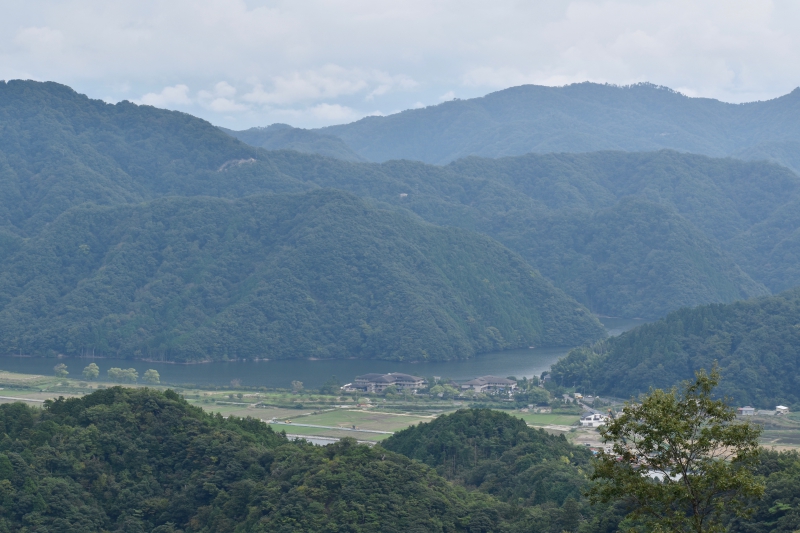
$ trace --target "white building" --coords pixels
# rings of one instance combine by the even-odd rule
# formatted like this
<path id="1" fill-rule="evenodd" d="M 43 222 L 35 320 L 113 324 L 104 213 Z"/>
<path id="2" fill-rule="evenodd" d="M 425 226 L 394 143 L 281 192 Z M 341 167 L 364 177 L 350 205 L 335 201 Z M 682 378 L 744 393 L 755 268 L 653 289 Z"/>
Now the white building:
<path id="1" fill-rule="evenodd" d="M 789 408 L 785 406 L 781 405 L 777 405 L 775 410 L 777 415 L 789 414 Z"/>
<path id="2" fill-rule="evenodd" d="M 416 390 L 422 388 L 426 383 L 424 378 L 401 373 L 396 373 L 382 374 L 372 373 L 356 377 L 353 389 L 380 393 L 390 386 L 394 385 L 398 390 Z"/>
<path id="3" fill-rule="evenodd" d="M 483 392 L 487 390 L 493 390 L 510 391 L 515 389 L 517 385 L 516 381 L 504 378 L 493 376 L 484 376 L 465 382 L 460 387 L 464 390 L 472 388 L 477 392 Z"/>
<path id="4" fill-rule="evenodd" d="M 740 416 L 754 416 L 756 413 L 756 409 L 750 406 L 745 406 L 743 407 L 737 408 L 737 414 Z"/>
<path id="5" fill-rule="evenodd" d="M 582 417 L 580 421 L 582 427 L 590 427 L 595 428 L 607 424 L 609 417 L 605 415 L 599 413 L 595 413 Z"/>

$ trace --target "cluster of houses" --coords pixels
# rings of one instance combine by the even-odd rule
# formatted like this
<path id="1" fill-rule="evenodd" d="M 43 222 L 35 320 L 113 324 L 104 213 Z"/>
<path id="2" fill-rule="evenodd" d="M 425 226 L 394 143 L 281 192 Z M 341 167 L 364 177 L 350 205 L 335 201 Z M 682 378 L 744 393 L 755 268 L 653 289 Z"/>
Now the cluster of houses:
<path id="1" fill-rule="evenodd" d="M 773 410 L 758 410 L 750 406 L 746 406 L 737 408 L 737 415 L 742 416 L 769 415 L 784 415 L 789 413 L 789 408 L 783 405 L 779 405 Z"/>
<path id="2" fill-rule="evenodd" d="M 369 393 L 382 393 L 390 386 L 394 386 L 399 390 L 408 390 L 414 392 L 427 386 L 427 381 L 422 377 L 401 373 L 391 373 L 385 374 L 371 373 L 355 377 L 355 382 L 346 384 L 342 389 L 348 391 L 357 391 Z M 493 391 L 502 392 L 510 392 L 518 388 L 515 380 L 493 376 L 482 376 L 458 385 L 459 384 L 452 383 L 463 391 L 473 390 L 480 393 Z"/>

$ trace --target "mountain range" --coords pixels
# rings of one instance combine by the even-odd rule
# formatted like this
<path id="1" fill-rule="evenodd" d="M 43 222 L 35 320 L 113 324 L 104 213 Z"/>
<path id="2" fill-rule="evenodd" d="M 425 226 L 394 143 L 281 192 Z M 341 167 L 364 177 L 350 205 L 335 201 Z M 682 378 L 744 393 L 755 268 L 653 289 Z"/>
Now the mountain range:
<path id="1" fill-rule="evenodd" d="M 668 149 L 717 157 L 732 156 L 749 160 L 772 160 L 800 171 L 800 87 L 784 96 L 767 101 L 738 104 L 730 104 L 707 98 L 691 98 L 668 88 L 645 83 L 628 86 L 604 85 L 586 82 L 559 87 L 525 85 L 494 92 L 483 97 L 464 100 L 457 99 L 419 109 L 413 109 L 387 116 L 371 116 L 352 123 L 306 131 L 306 135 L 333 136 L 341 139 L 352 152 L 369 161 L 380 162 L 395 159 L 410 159 L 435 164 L 444 164 L 469 156 L 496 158 L 532 153 L 587 152 L 611 150 L 646 151 Z"/>
<path id="2" fill-rule="evenodd" d="M 143 312 L 142 299 L 169 270 L 185 283 L 232 253 L 230 263 L 252 273 L 260 261 L 285 261 L 288 256 L 269 246 L 297 246 L 288 234 L 269 235 L 252 223 L 284 204 L 293 206 L 299 232 L 315 219 L 308 207 L 324 197 L 325 222 L 316 223 L 322 239 L 341 246 L 386 245 L 397 253 L 371 255 L 372 264 L 356 268 L 386 273 L 376 286 L 397 284 L 391 276 L 414 277 L 414 267 L 403 258 L 417 252 L 437 266 L 437 275 L 409 285 L 419 301 L 435 302 L 437 349 L 424 355 L 419 342 L 402 341 L 409 348 L 369 349 L 364 327 L 351 329 L 379 307 L 342 307 L 345 298 L 311 320 L 284 321 L 283 331 L 304 332 L 290 342 L 269 334 L 276 356 L 346 356 L 449 359 L 500 347 L 582 342 L 602 335 L 589 313 L 655 319 L 682 307 L 762 296 L 800 285 L 800 176 L 776 163 L 719 158 L 673 151 L 534 154 L 500 158 L 466 157 L 442 166 L 407 160 L 368 163 L 291 150 L 270 150 L 249 146 L 196 117 L 124 102 L 114 105 L 89 99 L 55 83 L 13 81 L 0 85 L 0 254 L 4 275 L 1 316 L 7 325 L 5 347 L 40 352 L 77 350 L 92 343 L 118 353 L 163 354 L 166 347 L 191 346 L 197 357 L 253 357 L 256 351 L 222 340 L 218 328 L 263 279 L 223 273 L 203 279 L 196 290 L 214 294 L 204 304 L 178 283 L 164 298 L 176 307 L 195 302 L 181 313 L 162 315 L 175 323 L 155 319 L 163 311 Z M 84 312 L 72 334 L 53 320 L 75 307 L 69 298 L 86 298 L 92 281 L 106 276 L 114 250 L 146 238 L 140 253 L 170 267 L 161 273 L 158 266 L 138 270 L 127 294 L 107 308 Z M 225 228 L 248 227 L 253 239 L 238 248 L 223 238 L 215 251 L 190 250 L 189 243 L 211 241 L 190 230 L 191 208 L 205 213 L 207 235 L 225 235 Z M 323 275 L 323 262 L 305 261 L 306 272 L 295 281 L 307 290 L 314 276 L 334 275 L 350 293 L 368 295 L 346 268 Z M 95 262 L 69 264 L 53 247 L 74 232 Z M 140 313 L 157 326 L 106 345 L 109 324 L 136 324 Z M 453 264 L 488 264 L 505 278 L 475 277 L 459 280 Z M 601 88 L 609 94 L 651 94 L 672 101 L 685 96 L 643 85 L 637 88 Z M 501 298 L 477 291 L 479 278 L 493 287 L 510 287 L 525 298 Z M 178 229 L 169 238 L 137 228 L 135 220 L 150 220 L 156 229 L 170 226 L 174 211 Z M 250 143 L 295 134 L 284 126 L 251 132 Z M 442 241 L 465 247 L 461 256 L 434 257 Z M 346 326 L 324 334 L 317 322 L 347 315 Z M 533 272 L 537 288 L 522 289 L 519 272 Z M 32 334 L 11 324 L 33 324 L 34 315 L 46 321 Z M 188 250 L 177 262 L 163 260 L 174 246 Z M 290 315 L 307 316 L 301 301 L 294 299 Z M 38 253 L 44 263 L 41 269 L 24 268 Z M 326 141 L 333 151 L 343 147 L 325 130 Z M 281 195 L 281 199 L 239 200 L 258 195 Z M 313 144 L 318 132 L 296 141 Z M 207 197 L 190 207 L 182 199 Z M 412 314 L 415 306 L 391 306 Z M 288 344 L 304 347 L 290 354 Z M 343 236 L 345 227 L 360 234 Z M 443 298 L 426 297 L 432 289 Z M 312 254 L 313 247 L 292 253 Z M 496 306 L 484 309 L 477 300 Z"/>
<path id="3" fill-rule="evenodd" d="M 80 353 L 91 348 L 97 353 L 182 361 L 237 358 L 362 357 L 413 360 L 467 358 L 484 351 L 532 345 L 572 345 L 603 336 L 602 327 L 589 311 L 538 274 L 517 255 L 491 239 L 466 230 L 434 227 L 407 211 L 388 210 L 348 193 L 312 186 L 268 158 L 269 153 L 249 147 L 195 117 L 126 103 L 111 105 L 91 100 L 57 84 L 11 82 L 0 85 L 0 177 L 2 193 L 0 312 L 3 351 L 35 354 Z M 328 161 L 313 155 L 307 162 Z"/>

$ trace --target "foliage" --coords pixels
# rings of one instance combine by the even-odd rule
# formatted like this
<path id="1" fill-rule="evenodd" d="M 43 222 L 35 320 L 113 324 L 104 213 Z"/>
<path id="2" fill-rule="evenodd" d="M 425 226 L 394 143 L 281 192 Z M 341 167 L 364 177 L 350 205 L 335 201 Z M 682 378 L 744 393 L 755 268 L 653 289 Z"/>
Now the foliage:
<path id="1" fill-rule="evenodd" d="M 341 387 L 342 385 L 335 376 L 332 376 L 320 387 L 319 392 L 320 394 L 333 395 L 338 395 L 341 391 Z"/>
<path id="2" fill-rule="evenodd" d="M 82 373 L 85 379 L 90 380 L 94 380 L 98 378 L 100 373 L 99 366 L 95 363 L 91 363 L 85 367 Z"/>
<path id="3" fill-rule="evenodd" d="M 61 378 L 66 377 L 69 373 L 67 370 L 67 365 L 66 365 L 62 363 L 55 365 L 53 369 L 55 376 Z"/>
<path id="4" fill-rule="evenodd" d="M 749 404 L 765 409 L 781 404 L 800 407 L 800 393 L 798 378 L 800 365 L 800 288 L 778 295 L 725 305 L 717 304 L 676 311 L 659 321 L 643 325 L 621 335 L 598 343 L 590 348 L 584 347 L 573 350 L 552 367 L 553 382 L 570 386 L 578 384 L 595 393 L 624 397 L 647 391 L 650 386 L 665 388 L 690 378 L 698 369 L 710 367 L 717 360 L 724 379 L 718 391 L 741 405 Z"/>
<path id="5" fill-rule="evenodd" d="M 137 371 L 133 368 L 126 369 L 122 369 L 117 367 L 112 367 L 107 372 L 108 377 L 111 381 L 123 383 L 136 383 L 139 376 Z"/>
<path id="6" fill-rule="evenodd" d="M 694 532 L 724 532 L 724 511 L 743 517 L 748 517 L 747 498 L 762 496 L 764 488 L 752 471 L 759 452 L 758 440 L 760 429 L 748 422 L 735 422 L 735 411 L 722 400 L 712 400 L 712 391 L 719 381 L 718 369 L 714 368 L 710 374 L 699 370 L 693 383 L 684 383 L 681 391 L 654 389 L 637 404 L 628 403 L 621 414 L 600 429 L 603 442 L 612 444 L 612 454 L 602 454 L 594 466 L 590 495 L 593 502 L 624 501 L 632 510 L 629 516 L 643 526 L 642 531 Z"/>
<path id="7" fill-rule="evenodd" d="M 149 369 L 143 374 L 143 379 L 146 383 L 151 384 L 160 384 L 160 377 L 159 372 L 153 369 Z"/>
<path id="8" fill-rule="evenodd" d="M 313 357 L 324 358 L 354 357 L 417 360 L 448 360 L 497 349 L 535 345 L 572 345 L 603 336 L 602 327 L 593 316 L 527 266 L 521 258 L 489 239 L 462 230 L 432 227 L 405 213 L 377 209 L 358 198 L 337 191 L 323 190 L 299 195 L 252 197 L 234 202 L 208 198 L 158 200 L 150 204 L 112 208 L 80 207 L 65 214 L 8 260 L 0 276 L 0 346 L 10 352 L 21 350 L 36 355 L 95 353 L 174 360 Z M 80 250 L 88 242 L 89 254 Z"/>
<path id="9" fill-rule="evenodd" d="M 259 421 L 208 415 L 186 403 L 172 391 L 134 390 L 115 387 L 80 398 L 48 402 L 43 411 L 18 404 L 0 405 L 0 531 L 181 531 L 185 533 L 282 532 L 309 531 L 395 532 L 416 531 L 507 531 L 515 518 L 509 507 L 489 497 L 454 487 L 428 467 L 386 450 L 357 445 L 351 438 L 325 448 L 287 440 Z"/>
<path id="10" fill-rule="evenodd" d="M 441 416 L 431 423 L 421 424 L 396 433 L 381 443 L 383 447 L 420 461 L 434 468 L 443 476 L 494 495 L 506 501 L 516 501 L 520 498 L 532 505 L 553 501 L 562 504 L 568 496 L 580 497 L 585 484 L 584 477 L 569 474 L 577 471 L 568 465 L 588 467 L 590 455 L 589 451 L 569 444 L 563 436 L 558 437 L 528 427 L 523 420 L 492 409 L 464 409 L 450 415 Z"/>
<path id="11" fill-rule="evenodd" d="M 521 419 L 491 409 L 464 409 L 449 415 L 444 415 L 429 423 L 421 424 L 396 433 L 382 442 L 381 446 L 431 466 L 441 475 L 472 490 L 487 493 L 503 501 L 523 506 L 526 511 L 523 521 L 527 531 L 560 533 L 564 531 L 615 531 L 622 516 L 613 506 L 592 508 L 582 494 L 588 489 L 587 473 L 590 468 L 591 453 L 585 448 L 572 445 L 563 436 L 553 436 L 540 429 L 529 428 Z M 579 528 L 573 529 L 578 521 Z"/>
<path id="12" fill-rule="evenodd" d="M 800 530 L 800 456 L 796 451 L 781 452 L 762 450 L 755 472 L 764 479 L 765 488 L 763 497 L 749 502 L 756 509 L 750 519 L 745 519 L 732 517 L 728 524 L 730 533 L 793 533 Z"/>

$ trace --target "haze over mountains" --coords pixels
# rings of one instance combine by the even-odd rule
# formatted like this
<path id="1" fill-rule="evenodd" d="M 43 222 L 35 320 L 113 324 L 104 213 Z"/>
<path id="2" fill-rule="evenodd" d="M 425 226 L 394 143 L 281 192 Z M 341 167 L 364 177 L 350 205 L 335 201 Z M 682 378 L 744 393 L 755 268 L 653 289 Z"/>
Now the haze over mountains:
<path id="1" fill-rule="evenodd" d="M 369 357 L 414 360 L 441 360 L 470 357 L 481 351 L 531 345 L 570 345 L 603 336 L 603 329 L 590 312 L 538 274 L 518 256 L 487 237 L 452 228 L 435 228 L 407 212 L 385 211 L 347 193 L 320 189 L 285 173 L 262 152 L 234 140 L 207 123 L 187 115 L 124 103 L 112 105 L 90 100 L 58 84 L 11 82 L 0 86 L 3 209 L 0 296 L 3 351 L 38 354 L 79 353 L 92 348 L 106 354 L 176 360 L 245 358 L 334 357 Z M 221 199 L 247 197 L 237 202 Z"/>
<path id="2" fill-rule="evenodd" d="M 273 356 L 344 356 L 449 359 L 503 347 L 584 342 L 602 335 L 590 312 L 617 316 L 657 318 L 681 307 L 760 296 L 800 285 L 800 177 L 779 164 L 714 158 L 671 151 L 533 154 L 495 159 L 469 157 L 441 166 L 405 160 L 379 164 L 349 161 L 291 150 L 270 151 L 248 146 L 193 116 L 125 103 L 113 105 L 91 100 L 59 84 L 14 81 L 0 85 L 0 260 L 4 262 L 0 316 L 6 325 L 4 348 L 40 352 L 84 349 L 92 344 L 117 353 L 207 358 L 256 357 L 255 345 L 269 346 Z M 277 127 L 236 135 L 264 145 L 291 138 L 306 152 L 319 148 L 319 134 Z M 582 85 L 571 90 L 597 89 L 684 101 L 685 97 L 649 86 L 622 88 Z M 256 319 L 253 339 L 226 329 L 243 304 Z M 93 310 L 89 304 L 105 285 L 129 287 Z M 285 277 L 266 279 L 258 265 L 295 263 Z M 318 298 L 321 278 L 340 288 L 336 296 Z M 341 262 L 322 260 L 338 246 L 354 254 Z M 432 328 L 412 325 L 419 312 L 430 313 Z M 286 294 L 287 307 L 276 320 L 275 294 Z M 406 286 L 409 294 L 376 296 L 386 287 Z M 326 137 L 324 146 L 335 151 L 343 148 L 335 137 Z M 273 303 L 255 313 L 257 294 Z M 283 199 L 236 200 L 267 193 Z M 312 245 L 295 237 L 307 233 L 319 236 Z M 271 226 L 264 221 L 282 217 L 293 222 Z M 198 196 L 210 197 L 191 204 L 177 198 Z M 457 247 L 457 254 L 439 254 L 441 247 Z M 466 273 L 456 266 L 485 265 Z M 432 276 L 415 273 L 428 264 Z M 285 204 L 295 210 L 278 216 Z M 71 241 L 75 250 L 58 248 Z M 310 310 L 308 302 L 325 302 Z"/>
<path id="3" fill-rule="evenodd" d="M 435 164 L 444 164 L 471 155 L 493 158 L 531 153 L 588 152 L 608 150 L 643 151 L 669 149 L 718 157 L 732 156 L 748 160 L 767 159 L 800 170 L 800 88 L 772 101 L 730 104 L 707 98 L 691 98 L 667 88 L 645 83 L 629 86 L 601 85 L 589 82 L 559 87 L 527 85 L 507 89 L 469 100 L 454 100 L 421 109 L 414 109 L 383 117 L 370 116 L 353 123 L 327 127 L 319 130 L 303 130 L 308 137 L 314 132 L 341 139 L 352 152 L 370 161 L 381 162 L 393 159 L 410 159 Z M 274 143 L 271 148 L 292 148 L 287 144 Z"/>

